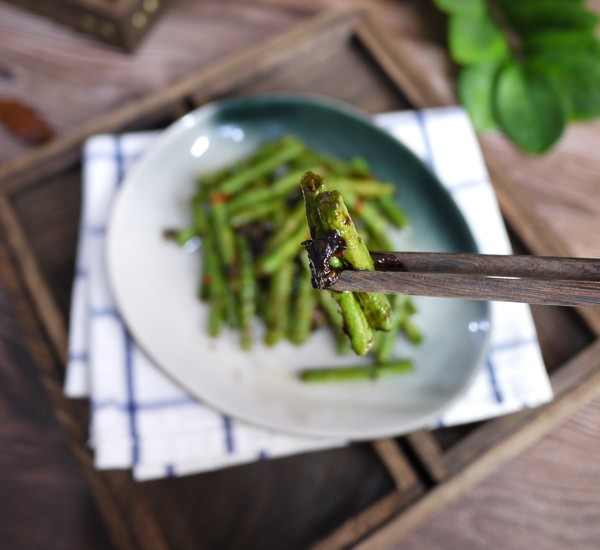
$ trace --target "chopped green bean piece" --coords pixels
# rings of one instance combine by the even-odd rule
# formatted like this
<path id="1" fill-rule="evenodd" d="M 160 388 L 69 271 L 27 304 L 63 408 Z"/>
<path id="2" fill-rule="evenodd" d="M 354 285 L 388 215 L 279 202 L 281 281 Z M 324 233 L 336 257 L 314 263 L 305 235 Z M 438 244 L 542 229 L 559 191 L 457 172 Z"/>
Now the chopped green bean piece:
<path id="1" fill-rule="evenodd" d="M 211 337 L 217 337 L 220 333 L 222 324 L 225 320 L 225 295 L 227 291 L 218 256 L 213 241 L 209 238 L 205 238 L 203 249 L 203 259 L 206 270 L 206 276 L 209 281 L 207 296 L 209 301 L 209 309 L 208 332 Z"/>
<path id="2" fill-rule="evenodd" d="M 397 228 L 405 228 L 409 223 L 409 218 L 392 197 L 379 197 L 377 200 L 377 204 L 383 213 L 392 224 Z"/>
<path id="3" fill-rule="evenodd" d="M 297 229 L 295 233 L 290 236 L 289 240 L 270 252 L 268 252 L 260 259 L 258 270 L 261 275 L 270 275 L 274 273 L 285 263 L 299 255 L 302 250 L 301 243 L 309 238 L 309 229 L 304 225 L 300 225 Z"/>
<path id="4" fill-rule="evenodd" d="M 241 333 L 241 345 L 242 349 L 249 350 L 252 346 L 253 320 L 256 310 L 257 283 L 254 262 L 247 240 L 244 236 L 239 235 L 237 238 L 238 245 L 240 266 L 239 265 L 240 279 L 239 300 L 240 304 L 239 321 Z"/>
<path id="5" fill-rule="evenodd" d="M 363 198 L 371 198 L 392 197 L 395 192 L 395 186 L 390 183 L 385 183 L 374 180 L 361 180 L 338 177 L 328 177 L 328 187 L 341 193 L 347 199 L 348 194 L 360 195 Z"/>
<path id="6" fill-rule="evenodd" d="M 296 344 L 301 344 L 308 340 L 311 333 L 314 315 L 314 311 L 317 305 L 317 292 L 312 287 L 308 262 L 303 259 L 301 265 L 297 279 L 297 288 L 295 297 L 292 306 L 291 317 L 293 321 L 288 328 L 289 340 Z M 306 253 L 301 256 L 306 259 Z"/>
<path id="7" fill-rule="evenodd" d="M 222 196 L 214 196 L 211 201 L 211 213 L 212 231 L 221 257 L 224 265 L 228 267 L 234 264 L 235 258 L 235 238 L 228 218 L 226 205 Z"/>
<path id="8" fill-rule="evenodd" d="M 290 240 L 294 234 L 298 231 L 299 227 L 306 225 L 305 216 L 305 210 L 304 205 L 300 202 L 281 223 L 276 232 L 272 235 L 265 248 L 266 253 L 274 251 L 277 247 L 281 246 Z"/>
<path id="9" fill-rule="evenodd" d="M 408 360 L 399 360 L 394 362 L 355 367 L 327 368 L 321 368 L 307 369 L 300 371 L 299 376 L 302 381 L 314 383 L 364 380 L 376 380 L 380 378 L 405 374 L 413 371 L 414 369 L 412 362 Z"/>
<path id="10" fill-rule="evenodd" d="M 233 197 L 228 203 L 229 212 L 233 215 L 242 211 L 246 208 L 254 206 L 256 204 L 273 200 L 281 201 L 287 197 L 297 186 L 299 180 L 303 173 L 302 171 L 293 171 L 275 180 L 271 185 L 254 189 L 248 190 Z"/>
<path id="11" fill-rule="evenodd" d="M 252 166 L 248 166 L 247 169 L 223 181 L 217 188 L 215 192 L 231 195 L 240 191 L 257 179 L 271 172 L 277 168 L 301 154 L 304 149 L 304 145 L 296 140 L 290 139 L 278 150 L 271 155 Z"/>
<path id="12" fill-rule="evenodd" d="M 230 217 L 229 221 L 232 227 L 236 228 L 249 223 L 262 220 L 267 219 L 282 209 L 282 205 L 281 201 L 270 201 L 268 202 L 258 203 Z"/>
<path id="13" fill-rule="evenodd" d="M 265 343 L 270 346 L 274 345 L 286 336 L 289 321 L 290 311 L 290 300 L 292 293 L 292 286 L 295 270 L 295 263 L 290 261 L 283 265 L 271 278 L 271 283 L 266 314 L 267 328 L 267 332 L 265 336 Z"/>

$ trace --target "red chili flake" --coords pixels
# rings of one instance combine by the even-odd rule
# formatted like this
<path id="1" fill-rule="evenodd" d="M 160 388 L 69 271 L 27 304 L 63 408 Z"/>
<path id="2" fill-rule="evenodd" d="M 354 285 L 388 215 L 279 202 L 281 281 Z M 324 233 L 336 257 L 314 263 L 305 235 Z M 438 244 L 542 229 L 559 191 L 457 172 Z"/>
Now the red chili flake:
<path id="1" fill-rule="evenodd" d="M 358 198 L 353 206 L 356 213 L 359 217 L 361 213 L 366 201 L 362 198 Z"/>
<path id="2" fill-rule="evenodd" d="M 52 138 L 54 133 L 50 126 L 37 111 L 17 100 L 4 98 L 0 98 L 0 121 L 7 129 L 20 138 L 31 143 L 38 144 L 44 143 Z"/>
<path id="3" fill-rule="evenodd" d="M 210 201 L 212 204 L 223 204 L 227 202 L 230 196 L 224 193 L 216 193 L 212 195 L 211 194 Z"/>

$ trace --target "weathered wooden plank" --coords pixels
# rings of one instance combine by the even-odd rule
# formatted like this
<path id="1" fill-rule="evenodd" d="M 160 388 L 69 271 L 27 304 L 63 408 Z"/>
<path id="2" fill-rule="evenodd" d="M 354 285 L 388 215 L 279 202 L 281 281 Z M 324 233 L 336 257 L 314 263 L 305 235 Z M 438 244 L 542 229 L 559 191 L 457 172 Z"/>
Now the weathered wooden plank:
<path id="1" fill-rule="evenodd" d="M 478 459 L 432 490 L 425 496 L 398 517 L 390 522 L 356 547 L 370 550 L 391 547 L 434 514 L 452 502 L 465 491 L 483 479 L 501 465 L 526 449 L 562 422 L 566 420 L 568 416 L 600 394 L 600 340 L 570 362 L 572 364 L 582 363 L 589 366 L 595 372 L 584 384 L 580 384 L 562 397 L 541 409 L 539 414 L 519 430 L 511 434 L 490 449 L 481 453 Z"/>
<path id="2" fill-rule="evenodd" d="M 351 518 L 345 522 L 326 537 L 313 546 L 311 550 L 335 550 L 348 547 L 374 530 L 414 499 L 422 489 L 417 484 L 405 491 L 393 491 Z"/>
<path id="3" fill-rule="evenodd" d="M 407 489 L 417 483 L 417 477 L 409 462 L 401 449 L 393 439 L 380 439 L 372 442 L 372 446 L 377 453 L 393 479 L 398 489 Z"/>
<path id="4" fill-rule="evenodd" d="M 10 293 L 28 350 L 38 369 L 38 375 L 52 404 L 56 417 L 67 434 L 71 450 L 82 467 L 82 472 L 94 495 L 96 503 L 108 528 L 112 544 L 119 549 L 149 548 L 160 550 L 167 548 L 153 515 L 144 502 L 135 498 L 135 491 L 130 476 L 126 473 L 105 476 L 94 469 L 93 458 L 87 446 L 88 434 L 88 420 L 87 405 L 81 401 L 68 399 L 63 394 L 60 370 L 57 366 L 55 357 L 61 354 L 60 349 L 52 350 L 47 344 L 31 305 L 25 296 L 20 280 L 25 274 L 14 267 L 4 240 L 0 244 L 0 282 Z M 0 230 L 2 240 L 6 237 L 4 225 Z M 28 269 L 32 266 L 26 263 L 19 267 Z M 4 197 L 3 215 L 5 215 L 6 201 Z M 33 284 L 37 284 L 36 274 L 33 278 Z"/>

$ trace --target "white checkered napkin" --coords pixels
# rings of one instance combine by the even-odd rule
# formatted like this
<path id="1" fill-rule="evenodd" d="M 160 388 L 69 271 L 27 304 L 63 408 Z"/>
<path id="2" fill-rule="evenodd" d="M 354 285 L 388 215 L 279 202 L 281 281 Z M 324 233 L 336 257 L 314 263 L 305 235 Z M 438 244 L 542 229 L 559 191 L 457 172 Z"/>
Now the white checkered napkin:
<path id="1" fill-rule="evenodd" d="M 101 135 L 89 139 L 85 147 L 83 205 L 76 274 L 72 298 L 68 366 L 65 393 L 71 397 L 90 397 L 92 416 L 90 441 L 98 468 L 132 468 L 137 480 L 200 472 L 252 461 L 341 445 L 345 442 L 290 436 L 247 424 L 227 417 L 198 401 L 172 382 L 142 354 L 130 337 L 114 305 L 105 271 L 104 243 L 107 218 L 111 203 L 125 172 L 155 137 L 156 133 L 138 133 L 117 136 Z M 510 253 L 510 246 L 474 133 L 464 112 L 457 108 L 383 114 L 376 117 L 376 122 L 402 141 L 427 163 L 449 190 L 461 209 L 474 233 L 481 251 L 485 253 Z M 522 304 L 492 303 L 491 351 L 488 360 L 468 391 L 439 421 L 439 426 L 471 422 L 542 404 L 553 398 L 528 306 Z"/>
<path id="2" fill-rule="evenodd" d="M 461 108 L 440 108 L 423 111 L 386 114 L 376 117 L 377 122 L 414 151 L 431 169 L 449 191 L 466 219 L 482 254 L 512 254 L 508 237 L 480 150 L 478 142 L 466 113 Z M 539 347 L 529 305 L 517 303 L 492 302 L 492 324 L 490 352 L 484 368 L 476 378 L 467 392 L 439 421 L 438 425 L 455 425 L 484 419 L 539 405 L 552 400 L 552 392 Z"/>

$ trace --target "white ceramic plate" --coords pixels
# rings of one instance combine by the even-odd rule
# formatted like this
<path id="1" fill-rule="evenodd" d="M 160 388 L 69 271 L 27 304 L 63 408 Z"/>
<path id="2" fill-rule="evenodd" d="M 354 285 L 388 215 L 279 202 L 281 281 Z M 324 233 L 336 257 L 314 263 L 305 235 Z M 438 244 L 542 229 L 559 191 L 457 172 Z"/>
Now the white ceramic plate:
<path id="1" fill-rule="evenodd" d="M 416 299 L 419 310 L 415 320 L 425 334 L 425 342 L 417 348 L 399 340 L 397 353 L 414 359 L 416 371 L 404 376 L 373 381 L 306 385 L 293 376 L 298 369 L 314 366 L 359 364 L 368 360 L 350 355 L 338 357 L 328 331 L 319 331 L 301 347 L 284 342 L 271 349 L 262 344 L 260 330 L 252 352 L 241 351 L 237 333 L 227 331 L 216 340 L 206 336 L 206 307 L 196 299 L 200 268 L 200 254 L 188 254 L 162 237 L 163 229 L 186 226 L 190 219 L 188 204 L 197 176 L 228 164 L 251 152 L 262 141 L 290 131 L 318 150 L 347 158 L 360 154 L 368 160 L 380 178 L 399 184 L 404 207 L 412 218 L 411 229 L 397 236 L 397 249 L 476 251 L 468 228 L 448 194 L 414 155 L 349 107 L 327 100 L 297 96 L 271 96 L 213 103 L 189 114 L 164 131 L 141 161 L 128 174 L 113 208 L 107 236 L 109 276 L 119 309 L 139 346 L 168 374 L 191 393 L 232 416 L 267 427 L 305 435 L 368 439 L 410 432 L 434 422 L 466 388 L 486 355 L 488 331 L 472 331 L 473 326 L 485 326 L 490 317 L 488 303 L 441 299 Z"/>

